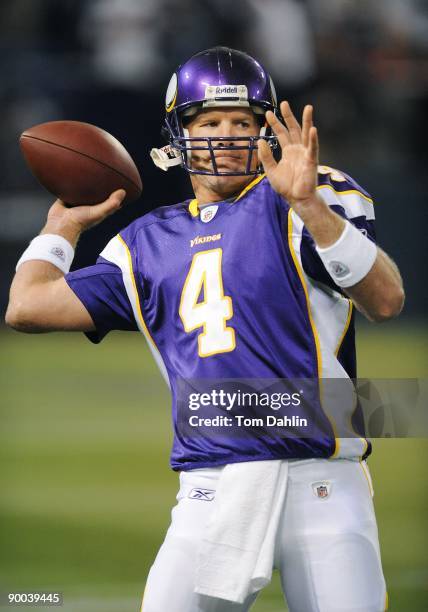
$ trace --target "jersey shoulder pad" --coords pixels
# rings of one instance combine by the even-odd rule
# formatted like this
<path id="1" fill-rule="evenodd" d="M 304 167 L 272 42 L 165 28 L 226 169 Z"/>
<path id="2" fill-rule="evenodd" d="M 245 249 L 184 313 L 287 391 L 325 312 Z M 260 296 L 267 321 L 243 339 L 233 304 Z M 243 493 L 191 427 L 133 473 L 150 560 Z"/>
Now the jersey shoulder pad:
<path id="1" fill-rule="evenodd" d="M 345 173 L 336 169 L 326 166 L 318 166 L 318 183 L 317 190 L 326 203 L 331 206 L 341 206 L 345 211 L 348 218 L 353 218 L 363 216 L 368 220 L 375 219 L 373 201 L 369 193 L 364 189 L 351 177 Z"/>
<path id="2" fill-rule="evenodd" d="M 139 231 L 150 225 L 167 221 L 179 215 L 188 214 L 187 210 L 190 200 L 177 204 L 162 206 L 157 208 L 147 213 L 133 221 L 126 227 L 120 231 L 118 235 L 129 245 L 133 243 L 135 238 Z"/>

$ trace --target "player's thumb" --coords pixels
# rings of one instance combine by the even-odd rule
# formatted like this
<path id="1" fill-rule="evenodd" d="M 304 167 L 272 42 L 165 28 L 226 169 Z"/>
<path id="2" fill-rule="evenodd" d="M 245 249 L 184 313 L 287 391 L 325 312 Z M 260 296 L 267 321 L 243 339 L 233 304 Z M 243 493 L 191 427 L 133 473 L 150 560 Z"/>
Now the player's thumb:
<path id="1" fill-rule="evenodd" d="M 258 144 L 258 158 L 264 168 L 265 172 L 269 172 L 269 170 L 276 168 L 276 163 L 272 154 L 270 147 L 267 142 L 263 139 L 259 139 Z"/>
<path id="2" fill-rule="evenodd" d="M 110 194 L 109 198 L 103 202 L 91 208 L 98 218 L 101 219 L 112 214 L 118 210 L 123 204 L 124 199 L 126 196 L 126 191 L 123 189 L 119 189 Z"/>
<path id="3" fill-rule="evenodd" d="M 124 200 L 126 196 L 126 191 L 123 189 L 118 189 L 111 194 L 106 202 L 107 203 L 108 201 L 110 207 L 114 210 L 120 208 L 123 204 Z"/>

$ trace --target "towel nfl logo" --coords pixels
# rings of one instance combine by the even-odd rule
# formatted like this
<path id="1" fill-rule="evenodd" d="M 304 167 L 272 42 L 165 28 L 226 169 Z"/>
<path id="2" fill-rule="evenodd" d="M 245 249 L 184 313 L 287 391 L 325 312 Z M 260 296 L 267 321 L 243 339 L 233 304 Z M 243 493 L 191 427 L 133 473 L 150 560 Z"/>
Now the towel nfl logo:
<path id="1" fill-rule="evenodd" d="M 312 485 L 313 491 L 316 496 L 321 499 L 325 499 L 329 496 L 331 487 L 330 483 L 325 481 L 326 482 L 321 482 L 313 483 Z"/>

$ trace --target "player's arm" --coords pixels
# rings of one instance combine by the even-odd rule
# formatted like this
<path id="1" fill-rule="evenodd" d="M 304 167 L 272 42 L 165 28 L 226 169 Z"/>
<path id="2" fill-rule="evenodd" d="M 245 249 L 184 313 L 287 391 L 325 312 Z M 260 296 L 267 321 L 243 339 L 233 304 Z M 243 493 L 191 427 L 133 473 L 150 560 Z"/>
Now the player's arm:
<path id="1" fill-rule="evenodd" d="M 26 262 L 19 266 L 11 285 L 9 302 L 5 319 L 7 324 L 17 330 L 30 333 L 36 333 L 59 330 L 68 331 L 93 331 L 95 328 L 93 320 L 85 307 L 66 282 L 62 271 L 52 263 L 35 259 Z M 124 190 L 117 190 L 105 202 L 92 206 L 81 206 L 68 208 L 58 199 L 49 210 L 47 222 L 41 233 L 58 235 L 64 237 L 74 249 L 80 235 L 85 230 L 99 223 L 108 216 L 119 209 L 125 194 Z"/>
<path id="2" fill-rule="evenodd" d="M 342 286 L 344 290 L 355 303 L 357 307 L 369 320 L 376 321 L 386 320 L 398 315 L 404 305 L 404 291 L 399 271 L 391 259 L 326 204 L 316 191 L 318 170 L 318 142 L 317 131 L 312 122 L 312 106 L 306 106 L 303 114 L 302 127 L 296 120 L 287 102 L 282 102 L 281 109 L 285 126 L 270 112 L 266 113 L 266 118 L 277 137 L 282 151 L 281 160 L 277 163 L 265 141 L 259 141 L 259 157 L 272 187 L 285 198 L 303 222 L 315 242 L 318 252 L 324 263 L 328 262 L 329 252 L 354 254 L 340 270 L 341 258 L 331 257 L 331 266 L 326 267 L 336 283 Z M 347 274 L 348 278 L 358 278 L 356 284 L 341 282 L 341 274 Z M 370 263 L 363 276 L 359 273 L 366 262 Z"/>
<path id="3" fill-rule="evenodd" d="M 404 305 L 405 296 L 402 279 L 398 268 L 392 259 L 381 249 L 377 246 L 377 254 L 373 266 L 364 278 L 356 284 L 343 290 L 351 298 L 357 309 L 371 321 L 380 322 L 388 320 L 399 315 Z"/>
<path id="4" fill-rule="evenodd" d="M 370 320 L 380 322 L 395 317 L 401 312 L 404 302 L 404 291 L 401 276 L 397 266 L 387 254 L 377 246 L 372 267 L 358 283 L 343 288 L 344 292 L 351 298 L 358 310 Z M 312 236 L 319 249 L 327 249 L 337 242 L 344 230 L 347 222 L 329 207 L 316 192 L 312 200 L 308 201 L 306 210 L 300 213 L 306 227 Z M 368 238 L 361 235 L 361 241 L 367 241 L 367 246 L 375 248 Z"/>

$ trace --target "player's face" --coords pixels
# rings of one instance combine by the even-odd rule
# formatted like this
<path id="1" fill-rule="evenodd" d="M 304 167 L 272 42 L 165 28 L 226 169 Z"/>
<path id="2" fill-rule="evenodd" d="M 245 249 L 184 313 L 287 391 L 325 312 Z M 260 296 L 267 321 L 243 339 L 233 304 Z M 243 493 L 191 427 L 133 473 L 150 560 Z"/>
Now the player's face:
<path id="1" fill-rule="evenodd" d="M 248 158 L 248 149 L 238 149 L 232 150 L 228 147 L 244 146 L 248 148 L 248 141 L 215 141 L 216 136 L 222 137 L 257 136 L 260 132 L 260 127 L 254 114 L 251 109 L 226 109 L 204 110 L 197 114 L 187 126 L 190 136 L 196 138 L 200 136 L 213 138 L 213 146 L 226 146 L 225 150 L 215 150 L 215 155 L 217 167 L 220 172 L 232 172 L 245 171 Z M 242 190 L 254 177 L 250 176 L 228 176 L 198 175 L 194 174 L 191 178 L 196 197 L 200 199 L 198 192 L 207 191 L 206 198 L 209 202 L 210 192 L 213 192 L 213 200 L 224 199 Z M 196 169 L 212 171 L 213 169 L 209 151 L 192 151 L 192 167 Z M 253 154 L 251 166 L 252 171 L 256 170 L 258 163 L 257 155 Z M 202 146 L 207 143 L 201 141 Z"/>

